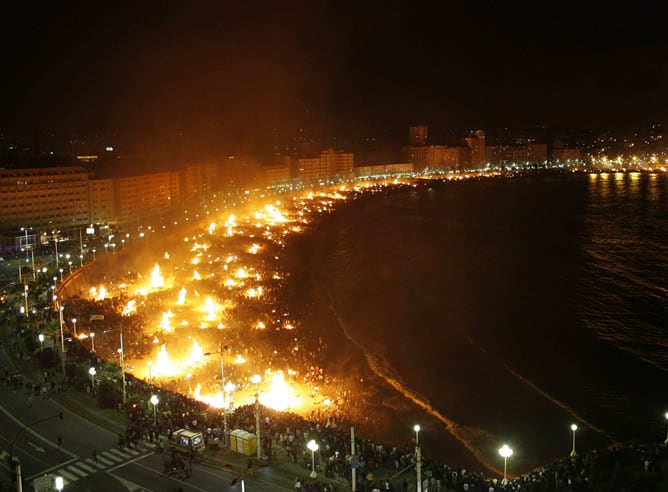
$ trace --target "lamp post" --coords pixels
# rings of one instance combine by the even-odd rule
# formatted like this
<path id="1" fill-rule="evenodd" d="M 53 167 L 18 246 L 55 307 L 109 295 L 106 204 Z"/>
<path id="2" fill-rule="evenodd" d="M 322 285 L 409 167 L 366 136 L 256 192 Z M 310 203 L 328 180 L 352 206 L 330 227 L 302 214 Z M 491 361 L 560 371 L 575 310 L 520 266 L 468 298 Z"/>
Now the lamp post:
<path id="1" fill-rule="evenodd" d="M 157 420 L 156 407 L 159 401 L 157 395 L 153 394 L 150 399 L 150 401 L 153 405 L 154 423 L 154 427 L 157 423 Z"/>
<path id="2" fill-rule="evenodd" d="M 513 450 L 506 444 L 505 444 L 499 449 L 499 453 L 504 459 L 504 475 L 502 481 L 502 485 L 506 485 L 508 481 L 507 478 L 507 459 L 513 454 Z"/>
<path id="3" fill-rule="evenodd" d="M 665 438 L 664 444 L 668 445 L 668 430 L 667 433 L 666 440 Z M 666 412 L 665 415 L 666 420 L 668 421 L 668 412 Z"/>
<path id="4" fill-rule="evenodd" d="M 29 288 L 27 284 L 25 284 L 24 287 L 24 291 L 25 311 L 25 315 L 27 319 L 29 315 L 28 306 L 28 294 Z"/>
<path id="5" fill-rule="evenodd" d="M 115 331 L 119 331 L 120 335 L 120 348 L 117 350 L 120 355 L 121 368 L 122 386 L 122 401 L 124 408 L 127 402 L 126 393 L 126 383 L 125 370 L 124 357 L 123 334 L 123 326 L 121 322 L 120 327 L 115 329 L 105 330 L 105 333 Z"/>
<path id="6" fill-rule="evenodd" d="M 40 343 L 40 351 L 43 352 L 43 348 L 44 336 L 41 332 L 38 336 L 38 339 Z"/>
<path id="7" fill-rule="evenodd" d="M 312 450 L 311 451 L 312 459 L 312 471 L 310 475 L 311 478 L 316 478 L 317 474 L 315 468 L 315 461 L 314 456 L 315 452 L 319 449 L 319 445 L 314 441 L 316 440 L 310 440 L 307 444 L 308 449 Z"/>
<path id="8" fill-rule="evenodd" d="M 572 450 L 570 454 L 571 458 L 576 456 L 575 443 L 575 435 L 578 428 L 576 424 L 571 424 L 570 428 L 572 432 Z"/>
<path id="9" fill-rule="evenodd" d="M 72 318 L 73 328 L 74 336 L 75 338 L 79 336 L 78 335 L 76 329 L 77 318 Z"/>
<path id="10" fill-rule="evenodd" d="M 255 409 L 256 427 L 257 449 L 257 456 L 258 460 L 262 460 L 262 446 L 261 439 L 260 416 L 259 389 L 258 385 L 261 380 L 261 376 L 258 374 L 256 374 L 251 377 L 251 381 L 255 386 L 256 389 L 255 394 Z"/>
<path id="11" fill-rule="evenodd" d="M 415 432 L 416 448 L 416 491 L 421 492 L 422 488 L 421 471 L 421 451 L 419 445 L 419 432 L 421 428 L 419 424 L 415 424 L 413 428 Z"/>
<path id="12" fill-rule="evenodd" d="M 95 367 L 91 367 L 89 370 L 89 373 L 91 377 L 91 393 L 94 389 L 94 376 L 96 375 L 96 371 Z"/>
<path id="13" fill-rule="evenodd" d="M 149 376 L 149 383 L 151 386 L 152 382 L 152 361 L 148 361 L 147 364 Z"/>
<path id="14" fill-rule="evenodd" d="M 60 330 L 61 352 L 61 362 L 62 366 L 63 378 L 66 379 L 65 358 L 64 342 L 63 323 L 63 316 L 64 306 L 60 305 L 59 308 L 59 324 Z"/>
<path id="15" fill-rule="evenodd" d="M 64 487 L 64 481 L 62 476 L 59 476 L 55 477 L 55 487 L 58 492 L 62 491 Z"/>
<path id="16" fill-rule="evenodd" d="M 90 333 L 91 343 L 91 351 L 94 352 L 95 352 L 95 344 L 94 346 L 95 333 L 93 332 Z"/>
<path id="17" fill-rule="evenodd" d="M 224 366 L 224 352 L 228 347 L 221 344 L 219 349 L 221 366 L 221 389 L 223 404 L 224 441 L 225 448 L 228 446 L 228 431 L 227 410 L 225 396 Z M 207 352 L 202 355 L 209 356 L 215 352 Z"/>

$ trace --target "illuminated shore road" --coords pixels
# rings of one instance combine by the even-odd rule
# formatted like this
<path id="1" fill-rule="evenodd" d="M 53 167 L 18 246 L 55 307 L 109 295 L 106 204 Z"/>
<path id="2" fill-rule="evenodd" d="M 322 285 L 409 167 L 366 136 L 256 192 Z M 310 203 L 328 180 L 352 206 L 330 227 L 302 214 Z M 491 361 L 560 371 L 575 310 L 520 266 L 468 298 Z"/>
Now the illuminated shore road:
<path id="1" fill-rule="evenodd" d="M 180 486 L 185 492 L 192 491 L 241 491 L 242 466 L 235 466 L 223 465 L 222 461 L 218 462 L 208 461 L 204 464 L 194 463 L 190 477 L 186 477 L 184 472 L 180 471 L 164 474 L 164 461 L 167 456 L 160 454 L 155 454 L 122 466 L 109 472 L 113 476 L 119 479 L 133 490 L 132 484 L 154 491 L 166 491 L 177 490 Z M 243 477 L 247 490 L 266 492 L 285 490 L 294 490 L 294 477 L 284 474 L 279 470 L 268 467 L 256 472 L 253 476 Z M 236 485 L 232 484 L 236 478 Z"/>

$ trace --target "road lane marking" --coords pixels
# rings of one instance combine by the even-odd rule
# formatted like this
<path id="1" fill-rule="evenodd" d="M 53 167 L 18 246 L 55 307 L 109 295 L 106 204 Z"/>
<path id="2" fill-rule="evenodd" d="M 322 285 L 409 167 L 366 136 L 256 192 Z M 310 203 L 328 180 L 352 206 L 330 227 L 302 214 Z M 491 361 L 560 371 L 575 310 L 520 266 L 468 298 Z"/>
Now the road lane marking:
<path id="1" fill-rule="evenodd" d="M 77 465 L 90 473 L 93 473 L 97 471 L 94 467 L 89 466 L 86 462 L 82 461 L 80 462 L 78 462 Z"/>
<path id="2" fill-rule="evenodd" d="M 60 448 L 57 444 L 42 436 L 30 428 L 25 426 L 23 422 L 19 420 L 11 413 L 0 404 L 0 411 L 22 428 L 20 432 L 24 431 L 31 434 L 36 438 L 48 444 L 54 448 Z M 70 452 L 66 449 L 60 447 L 61 452 L 62 452 L 73 458 L 78 458 L 75 454 Z"/>
<path id="3" fill-rule="evenodd" d="M 69 466 L 66 468 L 82 478 L 88 476 L 88 473 L 84 471 L 78 470 L 80 469 L 76 467 L 81 463 L 77 463 L 77 464 Z"/>
<path id="4" fill-rule="evenodd" d="M 55 473 L 58 475 L 62 475 L 64 478 L 70 482 L 74 482 L 80 478 L 76 476 L 69 473 L 69 472 L 64 469 L 60 469 Z"/>

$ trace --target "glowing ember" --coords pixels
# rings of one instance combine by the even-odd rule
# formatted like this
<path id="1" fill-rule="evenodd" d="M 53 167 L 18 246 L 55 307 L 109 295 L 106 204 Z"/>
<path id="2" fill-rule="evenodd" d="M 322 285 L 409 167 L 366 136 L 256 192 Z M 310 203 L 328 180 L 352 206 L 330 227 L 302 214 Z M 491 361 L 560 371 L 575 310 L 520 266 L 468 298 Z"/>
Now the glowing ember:
<path id="1" fill-rule="evenodd" d="M 198 342 L 194 341 L 190 357 L 189 364 L 192 366 L 200 364 L 204 361 L 203 351 Z"/>
<path id="2" fill-rule="evenodd" d="M 261 249 L 259 245 L 258 244 L 254 244 L 249 248 L 248 252 L 251 254 L 257 254 L 260 249 Z"/>
<path id="3" fill-rule="evenodd" d="M 221 409 L 226 407 L 223 396 L 222 391 L 217 393 L 213 395 L 201 395 L 201 387 L 202 386 L 198 385 L 193 393 L 193 397 L 198 400 L 204 402 L 212 407 Z"/>
<path id="4" fill-rule="evenodd" d="M 134 300 L 130 300 L 125 307 L 122 312 L 123 315 L 126 316 L 132 313 L 136 312 L 136 301 Z"/>
<path id="5" fill-rule="evenodd" d="M 285 380 L 282 371 L 279 371 L 273 375 L 270 389 L 266 392 L 260 392 L 260 402 L 267 407 L 282 411 L 299 406 L 300 402 L 294 391 Z"/>
<path id="6" fill-rule="evenodd" d="M 103 300 L 107 297 L 108 293 L 105 287 L 101 285 L 98 290 L 94 287 L 93 286 L 90 290 L 90 294 L 93 299 L 97 301 L 99 301 Z"/>
<path id="7" fill-rule="evenodd" d="M 246 362 L 246 360 L 239 354 L 237 354 L 236 358 L 234 361 L 235 364 L 242 364 Z"/>
<path id="8" fill-rule="evenodd" d="M 171 365 L 169 361 L 169 357 L 165 345 L 163 344 L 160 351 L 157 356 L 157 362 L 153 371 L 154 375 L 166 376 L 168 377 L 173 376 L 177 374 L 176 368 Z"/>
<path id="9" fill-rule="evenodd" d="M 216 226 L 215 222 L 213 222 L 209 225 L 208 230 L 209 234 L 213 234 L 214 233 L 216 229 Z"/>
<path id="10" fill-rule="evenodd" d="M 193 277 L 193 279 L 198 281 L 201 280 L 201 276 L 197 270 L 194 270 Z"/>
<path id="11" fill-rule="evenodd" d="M 159 326 L 162 330 L 167 331 L 172 331 L 172 329 L 170 319 L 174 316 L 170 309 L 169 311 L 168 311 L 162 314 L 161 323 L 160 321 Z"/>
<path id="12" fill-rule="evenodd" d="M 177 305 L 183 305 L 185 304 L 186 296 L 186 290 L 183 286 L 179 292 L 177 303 Z"/>
<path id="13" fill-rule="evenodd" d="M 164 287 L 164 280 L 161 274 L 160 273 L 160 268 L 158 264 L 155 264 L 154 268 L 151 275 L 151 286 L 154 288 L 160 288 Z"/>
<path id="14" fill-rule="evenodd" d="M 212 297 L 207 297 L 205 301 L 205 305 L 204 306 L 203 311 L 207 313 L 206 320 L 211 321 L 215 321 L 217 318 L 217 313 L 220 308 L 211 298 Z"/>
<path id="15" fill-rule="evenodd" d="M 231 214 L 225 223 L 226 231 L 226 235 L 231 237 L 234 233 L 234 227 L 236 227 L 236 220 L 234 214 Z"/>

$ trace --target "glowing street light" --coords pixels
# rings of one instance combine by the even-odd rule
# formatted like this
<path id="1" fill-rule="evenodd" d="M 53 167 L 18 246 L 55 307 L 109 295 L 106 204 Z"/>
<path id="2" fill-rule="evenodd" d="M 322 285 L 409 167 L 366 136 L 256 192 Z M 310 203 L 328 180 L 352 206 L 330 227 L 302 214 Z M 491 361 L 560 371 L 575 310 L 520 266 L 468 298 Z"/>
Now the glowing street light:
<path id="1" fill-rule="evenodd" d="M 93 391 L 94 387 L 94 376 L 96 375 L 96 371 L 95 367 L 91 367 L 88 371 L 91 377 L 91 392 Z"/>
<path id="2" fill-rule="evenodd" d="M 43 351 L 43 345 L 44 339 L 45 339 L 43 334 L 41 332 L 38 336 L 38 339 L 40 343 L 40 350 Z"/>
<path id="3" fill-rule="evenodd" d="M 310 440 L 307 444 L 307 448 L 311 450 L 312 460 L 312 471 L 310 475 L 311 478 L 316 478 L 317 474 L 315 468 L 315 461 L 314 456 L 315 452 L 319 449 L 319 445 L 314 441 L 316 440 Z"/>
<path id="4" fill-rule="evenodd" d="M 74 337 L 78 337 L 76 329 L 77 318 L 72 318 L 73 328 Z"/>
<path id="5" fill-rule="evenodd" d="M 570 428 L 572 432 L 572 450 L 570 454 L 571 458 L 576 456 L 575 443 L 575 435 L 578 428 L 576 424 L 571 424 Z"/>
<path id="6" fill-rule="evenodd" d="M 414 432 L 415 432 L 416 450 L 416 491 L 421 492 L 422 488 L 421 471 L 421 451 L 419 445 L 419 432 L 421 428 L 419 424 L 415 424 L 413 428 Z"/>
<path id="7" fill-rule="evenodd" d="M 62 476 L 57 476 L 54 481 L 55 487 L 58 492 L 62 491 L 64 487 L 64 481 Z"/>
<path id="8" fill-rule="evenodd" d="M 504 474 L 503 479 L 501 483 L 504 485 L 506 485 L 508 481 L 507 478 L 507 459 L 513 454 L 513 450 L 506 444 L 505 444 L 499 449 L 499 453 L 504 459 Z"/>
<path id="9" fill-rule="evenodd" d="M 157 395 L 153 394 L 150 399 L 150 401 L 153 405 L 154 422 L 154 426 L 156 425 L 157 421 L 156 407 L 159 402 Z"/>

